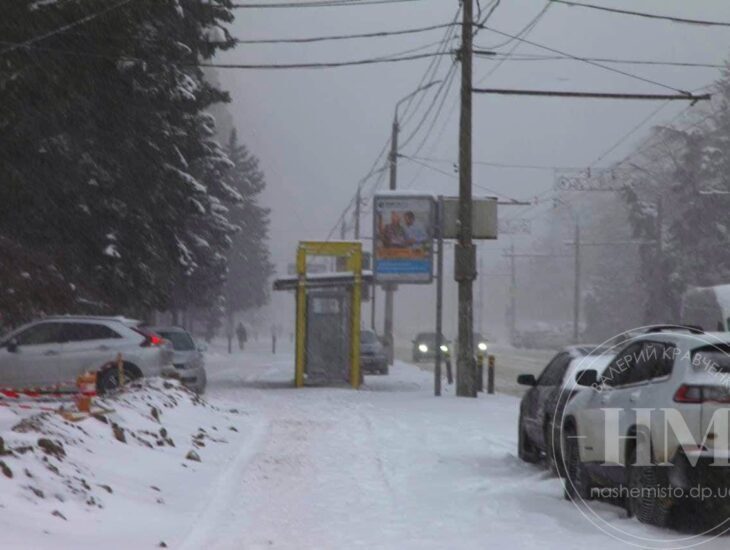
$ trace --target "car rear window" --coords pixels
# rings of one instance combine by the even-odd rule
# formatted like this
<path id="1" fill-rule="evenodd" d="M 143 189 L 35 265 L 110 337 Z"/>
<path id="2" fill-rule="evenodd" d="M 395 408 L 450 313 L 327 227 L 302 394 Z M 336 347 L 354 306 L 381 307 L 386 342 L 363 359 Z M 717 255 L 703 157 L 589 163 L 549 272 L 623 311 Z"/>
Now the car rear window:
<path id="1" fill-rule="evenodd" d="M 693 367 L 713 372 L 730 372 L 730 344 L 719 344 L 717 345 L 709 345 L 693 350 L 691 356 Z"/>
<path id="2" fill-rule="evenodd" d="M 163 338 L 170 341 L 172 344 L 175 351 L 191 351 L 195 349 L 195 345 L 193 340 L 190 335 L 184 332 L 172 331 L 154 331 Z"/>

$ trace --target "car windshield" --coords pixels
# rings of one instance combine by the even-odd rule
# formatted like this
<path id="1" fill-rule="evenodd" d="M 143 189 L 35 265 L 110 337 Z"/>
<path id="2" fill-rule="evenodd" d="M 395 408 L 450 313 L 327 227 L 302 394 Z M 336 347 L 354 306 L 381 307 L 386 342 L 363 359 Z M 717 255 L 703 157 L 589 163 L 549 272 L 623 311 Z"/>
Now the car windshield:
<path id="1" fill-rule="evenodd" d="M 378 342 L 377 337 L 375 333 L 371 331 L 361 331 L 361 343 L 368 344 L 372 344 Z"/>
<path id="2" fill-rule="evenodd" d="M 191 351 L 195 349 L 195 345 L 193 340 L 189 334 L 185 332 L 175 331 L 155 331 L 159 335 L 172 343 L 174 350 L 179 351 Z"/>

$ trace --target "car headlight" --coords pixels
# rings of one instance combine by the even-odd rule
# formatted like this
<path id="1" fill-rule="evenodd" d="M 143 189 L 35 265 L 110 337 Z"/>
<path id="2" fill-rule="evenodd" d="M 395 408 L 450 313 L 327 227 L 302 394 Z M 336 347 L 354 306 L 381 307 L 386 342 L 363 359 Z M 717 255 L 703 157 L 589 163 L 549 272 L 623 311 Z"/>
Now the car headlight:
<path id="1" fill-rule="evenodd" d="M 440 348 L 441 351 L 445 353 L 448 352 L 448 347 L 445 345 L 441 345 Z"/>
<path id="2" fill-rule="evenodd" d="M 426 353 L 428 350 L 428 346 L 424 344 L 420 344 L 418 347 L 418 350 L 423 353 Z"/>
<path id="3" fill-rule="evenodd" d="M 488 347 L 486 343 L 484 342 L 480 342 L 478 345 L 478 349 L 481 351 L 487 351 Z"/>

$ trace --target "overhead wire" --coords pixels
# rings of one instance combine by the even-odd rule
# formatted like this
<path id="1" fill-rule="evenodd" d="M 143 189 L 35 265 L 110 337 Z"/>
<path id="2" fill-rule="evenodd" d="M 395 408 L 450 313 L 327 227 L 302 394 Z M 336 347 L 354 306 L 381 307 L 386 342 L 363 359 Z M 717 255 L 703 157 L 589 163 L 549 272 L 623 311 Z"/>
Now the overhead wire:
<path id="1" fill-rule="evenodd" d="M 331 7 L 347 7 L 367 5 L 381 5 L 416 2 L 420 2 L 424 0 L 310 0 L 312 1 L 289 2 L 267 3 L 256 3 L 252 2 L 246 3 L 233 3 L 230 7 L 236 9 L 258 9 L 281 8 L 308 8 Z"/>
<path id="2" fill-rule="evenodd" d="M 235 42 L 241 44 L 291 44 L 312 43 L 330 41 L 377 38 L 397 36 L 427 32 L 439 29 L 453 27 L 456 23 L 447 23 L 422 27 L 388 31 L 378 31 L 372 32 L 341 35 L 333 35 L 309 37 L 277 38 L 242 39 L 234 38 Z"/>
<path id="3" fill-rule="evenodd" d="M 402 62 L 447 55 L 452 55 L 447 52 L 431 52 L 417 54 L 388 56 L 354 60 L 331 62 L 318 62 L 274 64 L 216 63 L 196 63 L 197 66 L 224 69 L 265 70 L 319 69 L 336 68 L 351 66 L 358 66 L 376 64 Z"/>
<path id="4" fill-rule="evenodd" d="M 583 62 L 599 68 L 637 80 L 652 84 L 663 88 L 687 95 L 689 92 L 633 73 L 616 68 L 559 50 L 527 39 L 523 37 L 518 37 L 509 33 L 504 32 L 482 24 L 483 28 L 500 35 L 510 37 L 529 45 Z"/>
<path id="5" fill-rule="evenodd" d="M 586 57 L 583 59 L 599 62 L 619 64 L 647 65 L 664 66 L 707 68 L 726 68 L 726 65 L 715 63 L 689 62 L 633 59 L 622 59 L 599 57 Z M 486 55 L 495 60 L 516 61 L 576 61 L 572 58 L 563 56 L 536 55 L 522 54 L 517 55 L 501 54 L 492 50 L 483 49 L 474 49 L 474 55 Z"/>
<path id="6" fill-rule="evenodd" d="M 567 0 L 551 0 L 552 2 L 567 5 L 573 7 L 578 7 L 604 11 L 617 14 L 636 16 L 640 17 L 660 20 L 664 20 L 676 23 L 688 24 L 704 26 L 711 26 L 730 27 L 730 22 L 693 19 L 688 18 L 643 12 L 614 8 L 592 4 L 580 3 Z"/>

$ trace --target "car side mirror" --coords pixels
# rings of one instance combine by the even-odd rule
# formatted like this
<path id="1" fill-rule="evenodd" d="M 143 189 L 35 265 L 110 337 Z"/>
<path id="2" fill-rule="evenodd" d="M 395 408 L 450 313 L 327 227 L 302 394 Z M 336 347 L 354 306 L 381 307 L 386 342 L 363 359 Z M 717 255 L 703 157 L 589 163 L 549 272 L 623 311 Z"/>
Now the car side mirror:
<path id="1" fill-rule="evenodd" d="M 531 374 L 522 374 L 517 377 L 517 382 L 519 385 L 530 386 L 535 386 L 537 382 L 535 376 Z"/>
<path id="2" fill-rule="evenodd" d="M 18 344 L 17 340 L 14 338 L 8 341 L 5 345 L 5 346 L 10 353 L 16 353 L 18 349 Z"/>
<path id="3" fill-rule="evenodd" d="M 588 369 L 577 373 L 575 377 L 576 383 L 580 386 L 586 387 L 590 387 L 594 386 L 598 384 L 598 375 L 597 371 L 592 369 Z"/>
<path id="4" fill-rule="evenodd" d="M 197 347 L 197 350 L 202 353 L 208 351 L 208 345 L 204 342 L 199 342 L 196 347 Z"/>

